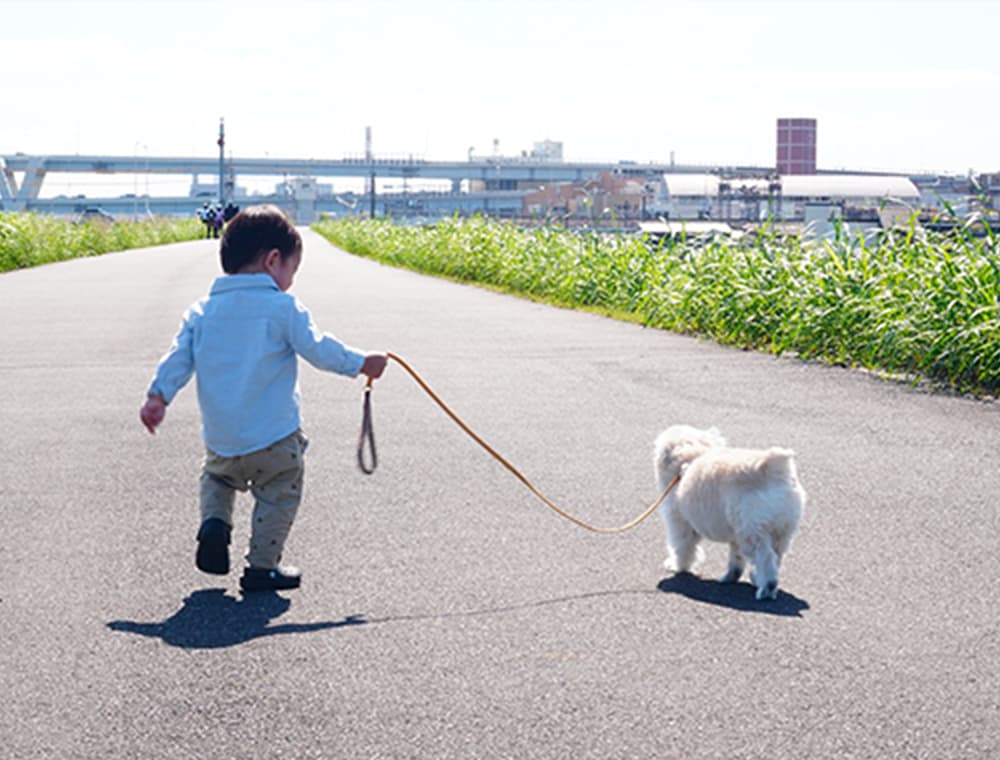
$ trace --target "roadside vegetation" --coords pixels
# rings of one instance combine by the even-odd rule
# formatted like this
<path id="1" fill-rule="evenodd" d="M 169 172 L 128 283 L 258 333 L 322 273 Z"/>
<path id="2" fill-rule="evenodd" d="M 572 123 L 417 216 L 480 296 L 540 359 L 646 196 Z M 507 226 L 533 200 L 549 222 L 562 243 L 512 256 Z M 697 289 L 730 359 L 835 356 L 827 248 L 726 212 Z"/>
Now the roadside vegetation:
<path id="1" fill-rule="evenodd" d="M 740 239 L 702 242 L 680 238 L 656 244 L 642 237 L 573 232 L 558 228 L 523 230 L 508 223 L 473 217 L 467 220 L 449 219 L 427 227 L 404 226 L 380 219 L 321 220 L 313 228 L 333 243 L 357 255 L 453 279 L 482 284 L 567 307 L 592 309 L 658 328 L 708 337 L 726 344 L 861 368 L 976 394 L 996 396 L 1000 390 L 1000 251 L 995 231 L 980 224 L 976 236 L 968 224 L 948 234 L 923 233 L 913 222 L 908 228 L 886 231 L 874 242 L 841 234 L 831 240 L 810 242 L 766 231 Z"/>
<path id="2" fill-rule="evenodd" d="M 111 223 L 99 219 L 78 224 L 43 214 L 0 212 L 0 272 L 29 267 L 75 258 L 194 239 L 204 236 L 204 225 L 196 219 L 175 220 L 163 217 L 140 221 L 118 221 Z"/>

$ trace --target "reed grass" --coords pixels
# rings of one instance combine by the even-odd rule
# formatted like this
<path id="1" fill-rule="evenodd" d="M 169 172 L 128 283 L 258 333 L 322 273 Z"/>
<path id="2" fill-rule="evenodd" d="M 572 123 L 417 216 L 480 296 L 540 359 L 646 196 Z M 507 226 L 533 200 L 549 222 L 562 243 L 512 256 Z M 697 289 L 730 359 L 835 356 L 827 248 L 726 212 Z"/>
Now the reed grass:
<path id="1" fill-rule="evenodd" d="M 859 367 L 981 395 L 997 395 L 1000 387 L 1000 267 L 997 236 L 987 224 L 981 237 L 972 235 L 968 225 L 949 235 L 922 232 L 913 221 L 907 228 L 885 231 L 874 241 L 845 234 L 818 243 L 765 231 L 738 241 L 701 242 L 679 239 L 657 246 L 640 237 L 572 232 L 560 229 L 521 230 L 511 224 L 482 218 L 467 220 L 447 219 L 428 227 L 407 227 L 384 220 L 350 219 L 321 221 L 313 227 L 343 249 L 390 264 L 520 293 L 565 306 L 597 309 L 654 327 L 709 337 L 725 344 Z"/>
<path id="2" fill-rule="evenodd" d="M 195 239 L 204 235 L 204 226 L 196 219 L 176 220 L 162 217 L 141 221 L 117 221 L 113 223 L 91 221 L 75 224 L 46 214 L 0 212 L 0 272 L 46 264 L 74 258 Z"/>

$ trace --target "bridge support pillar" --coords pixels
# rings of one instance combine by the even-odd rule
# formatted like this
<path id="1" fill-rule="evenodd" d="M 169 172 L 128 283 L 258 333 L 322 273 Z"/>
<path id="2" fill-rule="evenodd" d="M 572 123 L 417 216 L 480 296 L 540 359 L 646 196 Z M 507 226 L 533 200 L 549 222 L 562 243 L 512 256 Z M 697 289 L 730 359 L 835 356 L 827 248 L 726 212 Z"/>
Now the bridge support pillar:
<path id="1" fill-rule="evenodd" d="M 45 157 L 35 156 L 30 159 L 20 185 L 13 199 L 14 210 L 23 210 L 27 208 L 29 202 L 38 198 L 46 172 L 44 167 Z"/>
<path id="2" fill-rule="evenodd" d="M 13 210 L 17 191 L 17 183 L 13 172 L 8 168 L 4 159 L 0 157 L 0 210 Z"/>

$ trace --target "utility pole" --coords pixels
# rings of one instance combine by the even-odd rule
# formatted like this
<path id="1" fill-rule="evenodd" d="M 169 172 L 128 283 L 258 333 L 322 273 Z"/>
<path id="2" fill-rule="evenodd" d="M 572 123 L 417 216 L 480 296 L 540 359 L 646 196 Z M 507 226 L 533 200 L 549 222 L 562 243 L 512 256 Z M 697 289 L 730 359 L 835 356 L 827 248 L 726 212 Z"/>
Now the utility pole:
<path id="1" fill-rule="evenodd" d="M 225 145 L 224 118 L 220 118 L 219 135 L 217 143 L 219 148 L 219 185 L 218 189 L 219 201 L 220 206 L 225 206 L 224 173 L 224 149 Z"/>
<path id="2" fill-rule="evenodd" d="M 369 125 L 365 131 L 365 158 L 369 165 L 370 176 L 366 182 L 366 189 L 369 196 L 370 210 L 370 218 L 374 219 L 376 211 L 375 180 L 374 158 L 372 146 L 372 129 Z"/>

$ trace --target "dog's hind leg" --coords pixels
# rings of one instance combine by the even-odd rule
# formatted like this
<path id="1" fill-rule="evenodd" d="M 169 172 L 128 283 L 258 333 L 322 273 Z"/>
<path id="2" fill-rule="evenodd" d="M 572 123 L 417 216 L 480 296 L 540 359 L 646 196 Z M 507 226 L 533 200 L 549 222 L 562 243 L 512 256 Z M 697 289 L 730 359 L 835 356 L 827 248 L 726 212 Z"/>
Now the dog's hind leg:
<path id="1" fill-rule="evenodd" d="M 775 532 L 773 536 L 773 547 L 777 557 L 777 562 L 779 569 L 783 558 L 788 551 L 794 532 L 794 527 L 786 527 L 781 530 Z"/>
<path id="2" fill-rule="evenodd" d="M 664 564 L 665 569 L 680 573 L 690 572 L 692 568 L 701 558 L 702 554 L 699 545 L 702 537 L 687 522 L 670 514 L 666 519 L 668 556 Z"/>
<path id="3" fill-rule="evenodd" d="M 778 573 L 779 559 L 771 545 L 770 541 L 763 537 L 754 537 L 741 543 L 741 550 L 750 560 L 753 565 L 751 580 L 756 589 L 756 599 L 776 599 L 778 591 Z"/>
<path id="4" fill-rule="evenodd" d="M 719 579 L 719 583 L 735 583 L 739 581 L 745 571 L 746 560 L 735 543 L 729 544 L 729 560 L 727 570 Z"/>

